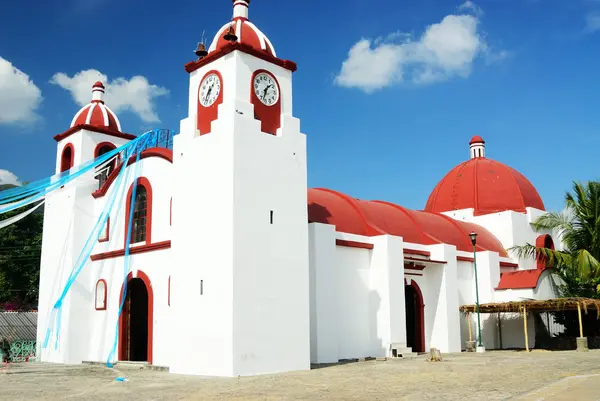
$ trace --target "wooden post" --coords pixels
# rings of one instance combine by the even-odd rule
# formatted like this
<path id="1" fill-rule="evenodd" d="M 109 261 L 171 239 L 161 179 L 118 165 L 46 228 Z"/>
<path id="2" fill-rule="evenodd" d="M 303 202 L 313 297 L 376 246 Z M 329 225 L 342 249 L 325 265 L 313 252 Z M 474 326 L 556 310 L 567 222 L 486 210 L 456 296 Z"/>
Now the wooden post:
<path id="1" fill-rule="evenodd" d="M 469 311 L 467 314 L 467 322 L 468 326 L 469 340 L 471 342 L 473 341 L 472 338 L 471 318 L 471 314 Z"/>
<path id="2" fill-rule="evenodd" d="M 527 311 L 526 306 L 523 306 L 523 310 L 524 326 L 525 341 L 526 351 L 529 352 L 528 336 L 527 323 Z"/>
<path id="3" fill-rule="evenodd" d="M 577 303 L 578 313 L 579 327 L 580 335 L 581 339 L 583 336 L 582 321 L 581 308 L 580 303 Z"/>

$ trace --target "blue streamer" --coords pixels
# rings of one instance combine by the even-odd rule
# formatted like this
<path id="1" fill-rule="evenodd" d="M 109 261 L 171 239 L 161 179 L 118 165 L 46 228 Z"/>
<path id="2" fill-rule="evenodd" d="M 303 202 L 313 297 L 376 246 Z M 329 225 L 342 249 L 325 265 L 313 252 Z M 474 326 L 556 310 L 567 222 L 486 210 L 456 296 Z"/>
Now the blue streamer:
<path id="1" fill-rule="evenodd" d="M 119 188 L 123 179 L 126 168 L 124 165 L 119 173 L 115 187 L 109 198 L 100 217 L 97 221 L 80 254 L 69 276 L 60 296 L 53 306 L 52 316 L 56 316 L 56 332 L 55 349 L 58 345 L 62 319 L 62 308 L 63 302 L 68 292 L 87 261 L 93 249 L 94 239 L 97 241 L 100 235 L 99 228 L 106 224 L 114 203 Z M 46 348 L 50 339 L 51 330 L 48 326 L 44 342 L 43 348 Z"/>
<path id="2" fill-rule="evenodd" d="M 124 162 L 117 178 L 117 185 L 115 185 L 114 190 L 108 200 L 100 217 L 97 221 L 83 248 L 59 298 L 54 305 L 51 318 L 56 314 L 56 335 L 55 348 L 58 347 L 62 316 L 62 307 L 64 299 L 79 274 L 85 265 L 93 249 L 95 242 L 91 241 L 95 238 L 96 242 L 100 235 L 100 228 L 105 226 L 115 202 L 117 191 L 123 180 L 124 174 L 127 169 L 127 162 L 136 150 L 139 143 L 146 144 L 148 140 L 154 138 L 156 131 L 152 131 L 147 133 L 119 149 L 125 154 Z M 51 334 L 50 328 L 48 327 L 44 341 L 43 348 L 47 347 Z M 137 152 L 137 160 L 138 162 L 142 152 Z"/>
<path id="3" fill-rule="evenodd" d="M 133 223 L 133 216 L 135 208 L 135 202 L 137 190 L 137 183 L 139 176 L 139 168 L 140 164 L 138 163 L 142 152 L 138 152 L 136 159 L 136 165 L 133 184 L 134 183 L 131 197 L 132 201 L 130 203 L 129 218 L 126 236 L 125 252 L 124 257 L 124 268 L 123 291 L 117 317 L 114 340 L 113 345 L 106 362 L 106 367 L 113 368 L 112 360 L 116 351 L 118 341 L 119 329 L 119 322 L 127 295 L 127 277 L 129 272 L 130 258 L 130 248 Z"/>
<path id="4" fill-rule="evenodd" d="M 136 145 L 143 135 L 120 147 L 64 172 L 27 184 L 28 185 L 8 189 L 0 192 L 0 204 L 21 200 L 30 195 L 44 194 L 62 186 L 69 182 L 94 169 L 116 155 Z M 0 213 L 5 212 L 4 210 L 0 209 Z"/>

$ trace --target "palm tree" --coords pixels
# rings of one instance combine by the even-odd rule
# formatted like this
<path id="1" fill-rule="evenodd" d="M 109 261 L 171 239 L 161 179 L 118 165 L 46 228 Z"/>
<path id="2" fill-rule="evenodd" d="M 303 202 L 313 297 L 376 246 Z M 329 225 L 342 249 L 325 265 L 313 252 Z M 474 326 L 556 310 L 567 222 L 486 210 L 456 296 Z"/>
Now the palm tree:
<path id="1" fill-rule="evenodd" d="M 573 193 L 567 192 L 565 198 L 566 209 L 562 212 L 550 212 L 541 216 L 532 223 L 532 227 L 538 232 L 550 230 L 556 234 L 563 244 L 563 250 L 556 250 L 538 247 L 528 244 L 521 246 L 515 246 L 509 249 L 520 258 L 544 258 L 554 271 L 564 282 L 560 289 L 563 296 L 587 296 L 600 297 L 600 182 L 591 181 L 586 184 L 573 182 Z"/>

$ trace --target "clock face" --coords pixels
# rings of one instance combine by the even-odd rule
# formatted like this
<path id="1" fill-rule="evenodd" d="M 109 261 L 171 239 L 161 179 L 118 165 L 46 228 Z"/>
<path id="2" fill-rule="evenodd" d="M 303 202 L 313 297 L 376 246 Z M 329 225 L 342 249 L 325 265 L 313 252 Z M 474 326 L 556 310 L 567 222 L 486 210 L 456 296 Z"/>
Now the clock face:
<path id="1" fill-rule="evenodd" d="M 276 104 L 279 99 L 279 89 L 277 83 L 273 77 L 269 74 L 261 72 L 255 76 L 253 84 L 254 92 L 257 97 L 264 105 L 269 106 Z"/>
<path id="2" fill-rule="evenodd" d="M 205 77 L 200 86 L 199 97 L 199 101 L 202 106 L 206 107 L 210 106 L 215 103 L 220 93 L 221 87 L 221 82 L 219 77 L 216 73 L 212 73 Z"/>

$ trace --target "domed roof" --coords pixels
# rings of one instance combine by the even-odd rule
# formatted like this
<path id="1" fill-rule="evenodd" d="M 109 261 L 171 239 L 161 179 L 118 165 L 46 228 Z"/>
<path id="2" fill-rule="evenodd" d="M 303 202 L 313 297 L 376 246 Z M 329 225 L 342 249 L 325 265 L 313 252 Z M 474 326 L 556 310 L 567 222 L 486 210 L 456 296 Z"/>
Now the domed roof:
<path id="1" fill-rule="evenodd" d="M 456 220 L 444 215 L 412 210 L 391 203 L 380 201 L 368 201 L 356 199 L 336 191 L 320 188 L 308 189 L 308 221 L 336 225 L 336 231 L 366 236 L 389 235 L 400 236 L 407 242 L 425 245 L 444 244 L 454 245 L 461 251 L 472 252 L 472 246 L 469 236 L 470 232 L 474 231 L 478 233 L 477 250 L 482 251 L 491 251 L 496 252 L 503 257 L 507 257 L 506 251 L 498 239 L 486 229 L 475 224 Z"/>
<path id="2" fill-rule="evenodd" d="M 456 166 L 438 183 L 430 195 L 424 211 L 438 213 L 471 208 L 474 209 L 474 215 L 481 215 L 510 210 L 525 213 L 527 207 L 545 210 L 543 202 L 536 189 L 528 179 L 516 170 L 502 163 L 485 157 L 483 138 L 476 136 L 471 141 L 471 159 Z"/>
<path id="3" fill-rule="evenodd" d="M 223 47 L 232 42 L 236 42 L 248 45 L 257 50 L 261 50 L 274 57 L 277 57 L 274 47 L 268 38 L 253 24 L 248 19 L 248 9 L 250 0 L 233 0 L 233 16 L 232 21 L 224 25 L 216 34 L 208 51 L 210 53 Z M 230 31 L 234 33 L 236 38 L 231 40 L 225 39 L 225 35 Z"/>
<path id="4" fill-rule="evenodd" d="M 79 125 L 90 125 L 101 128 L 106 128 L 113 131 L 121 132 L 121 125 L 116 115 L 109 107 L 104 104 L 103 95 L 104 97 L 105 87 L 101 82 L 96 82 L 92 88 L 92 99 L 89 104 L 81 108 L 72 120 L 71 127 Z"/>

